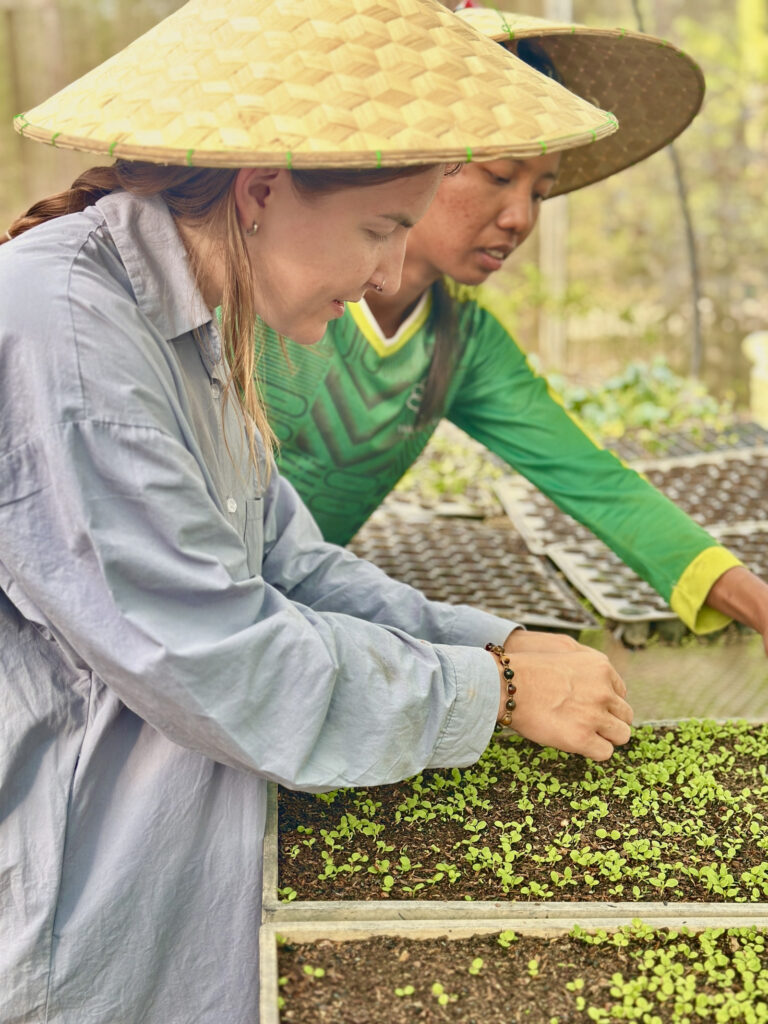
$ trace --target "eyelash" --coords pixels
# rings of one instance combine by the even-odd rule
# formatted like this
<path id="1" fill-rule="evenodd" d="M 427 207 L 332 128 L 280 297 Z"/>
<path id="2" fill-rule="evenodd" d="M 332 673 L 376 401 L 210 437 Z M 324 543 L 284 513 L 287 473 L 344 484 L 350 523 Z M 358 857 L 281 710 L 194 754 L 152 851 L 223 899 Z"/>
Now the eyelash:
<path id="1" fill-rule="evenodd" d="M 372 230 L 369 230 L 369 234 L 371 238 L 375 241 L 379 243 L 383 243 L 387 241 L 388 236 L 379 234 Z"/>
<path id="2" fill-rule="evenodd" d="M 502 177 L 497 175 L 493 175 L 493 180 L 501 186 L 505 186 L 511 183 L 511 179 Z M 533 198 L 534 202 L 539 202 L 543 201 L 546 197 L 544 194 L 534 193 Z"/>

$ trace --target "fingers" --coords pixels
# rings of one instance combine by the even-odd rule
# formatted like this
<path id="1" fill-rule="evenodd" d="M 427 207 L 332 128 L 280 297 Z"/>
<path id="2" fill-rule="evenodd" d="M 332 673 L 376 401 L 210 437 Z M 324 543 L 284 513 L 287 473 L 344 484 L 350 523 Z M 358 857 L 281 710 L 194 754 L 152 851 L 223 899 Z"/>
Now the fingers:
<path id="1" fill-rule="evenodd" d="M 614 752 L 614 747 L 612 743 L 599 735 L 595 735 L 584 745 L 584 749 L 576 752 L 583 756 L 595 761 L 604 761 L 610 759 Z"/>
<path id="2" fill-rule="evenodd" d="M 608 741 L 614 746 L 621 746 L 629 741 L 631 734 L 630 724 L 622 719 L 612 717 L 599 727 L 599 734 L 603 739 Z"/>
<path id="3" fill-rule="evenodd" d="M 611 700 L 608 705 L 608 709 L 611 715 L 625 723 L 627 726 L 631 726 L 633 719 L 633 710 L 627 701 L 621 698 L 616 697 Z"/>
<path id="4" fill-rule="evenodd" d="M 628 693 L 626 684 L 622 678 L 608 661 L 608 666 L 610 670 L 610 682 L 615 693 L 622 699 L 626 698 Z"/>
<path id="5" fill-rule="evenodd" d="M 598 761 L 609 759 L 613 754 L 616 747 L 622 746 L 629 741 L 631 734 L 630 725 L 622 719 L 609 716 L 595 729 L 585 727 L 572 747 L 570 752 Z"/>
<path id="6" fill-rule="evenodd" d="M 626 686 L 605 655 L 572 642 L 557 649 L 543 652 L 535 648 L 539 641 L 535 634 L 524 637 L 523 646 L 530 644 L 534 649 L 509 651 L 511 666 L 515 672 L 517 706 L 511 714 L 511 726 L 522 735 L 538 743 L 597 760 L 605 760 L 611 756 L 615 747 L 627 743 L 631 734 L 632 710 L 626 699 Z"/>

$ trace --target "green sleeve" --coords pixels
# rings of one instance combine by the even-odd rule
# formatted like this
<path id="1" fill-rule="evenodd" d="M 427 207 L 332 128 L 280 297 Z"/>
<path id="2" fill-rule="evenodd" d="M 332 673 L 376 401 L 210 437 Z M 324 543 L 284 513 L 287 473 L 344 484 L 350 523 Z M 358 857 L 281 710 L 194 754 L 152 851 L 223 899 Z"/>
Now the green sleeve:
<path id="1" fill-rule="evenodd" d="M 464 331 L 471 331 L 471 340 L 464 354 L 462 385 L 454 394 L 447 417 L 526 477 L 564 511 L 589 528 L 659 592 L 689 627 L 703 633 L 723 626 L 728 618 L 705 605 L 706 595 L 720 574 L 740 562 L 639 474 L 594 441 L 564 408 L 543 377 L 535 373 L 499 317 L 477 299 L 464 297 L 460 299 Z"/>

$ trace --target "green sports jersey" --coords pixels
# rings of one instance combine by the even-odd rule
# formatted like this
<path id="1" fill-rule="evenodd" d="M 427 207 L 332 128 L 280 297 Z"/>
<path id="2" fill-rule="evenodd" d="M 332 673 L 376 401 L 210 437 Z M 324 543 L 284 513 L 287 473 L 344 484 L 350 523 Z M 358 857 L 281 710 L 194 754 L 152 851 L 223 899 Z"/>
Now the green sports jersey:
<path id="1" fill-rule="evenodd" d="M 534 372 L 500 315 L 491 311 L 489 297 L 476 289 L 454 286 L 460 351 L 447 395 L 445 416 L 527 478 L 563 510 L 588 527 L 659 592 L 688 626 L 702 632 L 721 627 L 728 619 L 703 603 L 715 579 L 739 561 L 642 477 L 613 454 L 595 443 L 565 410 L 543 377 Z M 281 443 L 280 470 L 298 489 L 327 539 L 343 545 L 351 538 L 422 451 L 439 421 L 417 429 L 415 424 L 434 345 L 429 294 L 393 339 L 384 340 L 365 303 L 349 306 L 342 318 L 330 324 L 323 340 L 312 348 L 285 341 L 288 359 L 278 343 L 266 345 L 263 382 L 270 420 Z"/>

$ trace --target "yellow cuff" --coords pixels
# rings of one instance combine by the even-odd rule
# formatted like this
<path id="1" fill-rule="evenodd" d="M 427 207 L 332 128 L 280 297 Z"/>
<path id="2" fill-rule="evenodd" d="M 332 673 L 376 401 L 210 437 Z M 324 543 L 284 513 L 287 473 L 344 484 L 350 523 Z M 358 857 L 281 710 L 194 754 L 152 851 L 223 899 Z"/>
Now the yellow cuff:
<path id="1" fill-rule="evenodd" d="M 727 615 L 709 607 L 705 603 L 709 591 L 718 578 L 729 569 L 744 564 L 723 546 L 714 546 L 704 550 L 688 565 L 672 592 L 669 605 L 685 624 L 696 633 L 709 633 L 721 628 L 728 624 L 731 620 Z"/>

